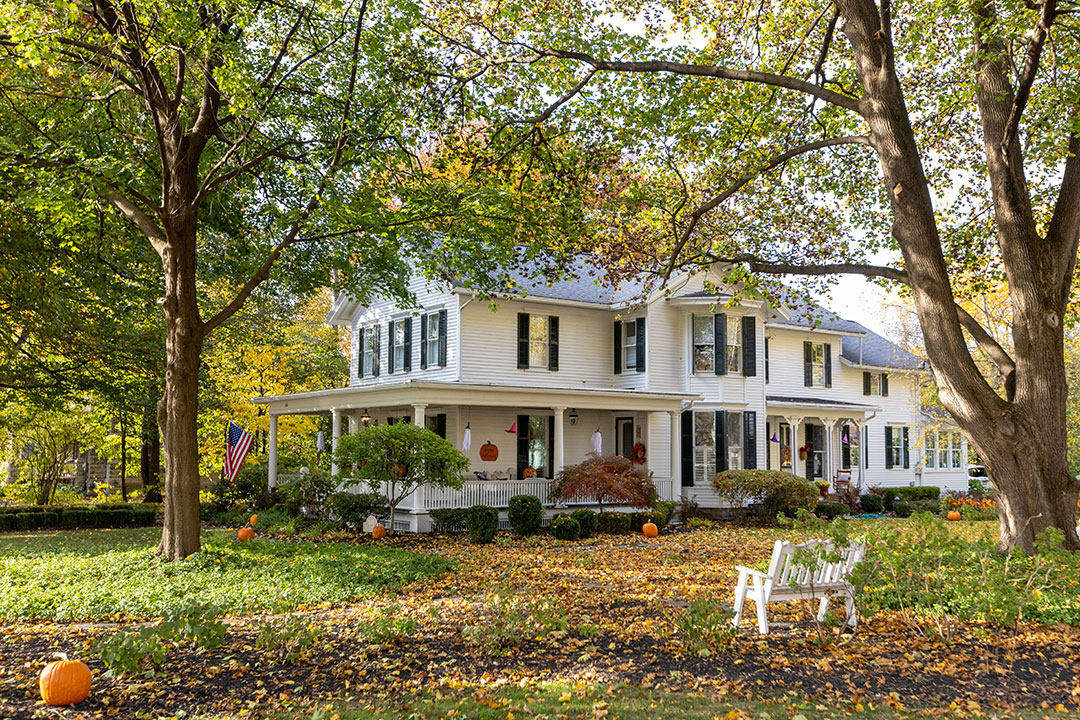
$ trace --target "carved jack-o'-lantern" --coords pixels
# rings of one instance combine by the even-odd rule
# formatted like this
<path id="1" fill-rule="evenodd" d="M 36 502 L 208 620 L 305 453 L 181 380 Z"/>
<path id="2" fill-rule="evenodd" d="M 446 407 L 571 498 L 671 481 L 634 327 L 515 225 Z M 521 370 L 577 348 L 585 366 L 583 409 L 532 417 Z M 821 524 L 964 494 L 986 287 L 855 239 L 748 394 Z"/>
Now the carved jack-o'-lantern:
<path id="1" fill-rule="evenodd" d="M 487 441 L 480 449 L 480 457 L 481 461 L 490 462 L 498 460 L 499 452 L 497 446 Z"/>

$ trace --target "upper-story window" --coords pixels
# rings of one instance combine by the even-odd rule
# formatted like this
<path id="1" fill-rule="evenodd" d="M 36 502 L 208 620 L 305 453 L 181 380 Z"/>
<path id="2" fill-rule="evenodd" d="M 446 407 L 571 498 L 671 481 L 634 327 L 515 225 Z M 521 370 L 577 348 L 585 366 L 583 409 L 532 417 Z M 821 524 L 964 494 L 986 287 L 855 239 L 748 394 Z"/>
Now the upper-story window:
<path id="1" fill-rule="evenodd" d="M 360 376 L 377 376 L 379 372 L 379 325 L 360 328 L 361 367 Z"/>
<path id="2" fill-rule="evenodd" d="M 614 324 L 614 371 L 617 375 L 625 370 L 630 371 L 645 372 L 645 325 L 646 319 L 642 317 L 627 321 L 616 320 Z"/>
<path id="3" fill-rule="evenodd" d="M 873 395 L 888 396 L 888 373 L 880 372 L 872 372 L 864 371 L 863 376 L 863 395 Z"/>
<path id="4" fill-rule="evenodd" d="M 623 324 L 623 351 L 624 367 L 631 368 L 636 367 L 638 362 L 637 357 L 637 322 L 627 322 Z"/>
<path id="5" fill-rule="evenodd" d="M 430 366 L 445 366 L 447 362 L 447 310 L 442 309 L 421 315 L 420 348 L 420 356 L 421 368 L 426 368 Z"/>
<path id="6" fill-rule="evenodd" d="M 804 386 L 809 387 L 831 387 L 832 383 L 831 360 L 831 344 L 807 341 L 804 344 Z"/>
<path id="7" fill-rule="evenodd" d="M 715 345 L 715 332 L 713 316 L 709 315 L 702 316 L 697 315 L 693 316 L 693 337 L 694 349 L 693 354 L 694 372 L 710 372 L 714 371 Z"/>
<path id="8" fill-rule="evenodd" d="M 742 345 L 741 318 L 737 317 L 727 317 L 726 369 L 728 374 L 737 374 L 742 372 Z"/>
<path id="9" fill-rule="evenodd" d="M 558 370 L 559 320 L 558 316 L 534 315 L 527 313 L 518 313 L 518 368 L 524 369 L 533 368 L 545 368 L 552 371 Z"/>
<path id="10" fill-rule="evenodd" d="M 412 340 L 411 317 L 390 321 L 388 334 L 389 350 L 388 356 L 389 366 L 389 372 L 407 372 L 411 370 Z"/>

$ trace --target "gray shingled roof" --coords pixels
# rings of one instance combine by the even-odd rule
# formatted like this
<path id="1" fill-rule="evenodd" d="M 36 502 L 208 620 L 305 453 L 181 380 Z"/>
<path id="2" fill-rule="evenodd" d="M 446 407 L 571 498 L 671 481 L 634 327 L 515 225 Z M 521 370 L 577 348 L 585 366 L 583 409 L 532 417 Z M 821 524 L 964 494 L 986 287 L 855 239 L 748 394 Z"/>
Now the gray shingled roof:
<path id="1" fill-rule="evenodd" d="M 614 305 L 624 303 L 638 299 L 647 285 L 645 277 L 625 280 L 617 289 L 607 284 L 605 274 L 583 255 L 568 269 L 575 277 L 550 283 L 542 279 L 524 278 L 519 282 L 522 288 L 521 294 L 527 297 L 545 298 L 608 305 Z M 455 282 L 456 287 L 466 287 L 463 283 Z"/>

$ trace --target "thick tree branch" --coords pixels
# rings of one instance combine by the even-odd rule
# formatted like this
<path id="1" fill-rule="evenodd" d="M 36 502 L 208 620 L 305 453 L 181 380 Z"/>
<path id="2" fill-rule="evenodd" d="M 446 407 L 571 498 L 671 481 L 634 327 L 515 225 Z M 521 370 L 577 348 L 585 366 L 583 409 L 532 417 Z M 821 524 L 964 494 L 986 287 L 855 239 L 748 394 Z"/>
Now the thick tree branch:
<path id="1" fill-rule="evenodd" d="M 138 207 L 133 201 L 114 188 L 101 196 L 116 207 L 148 238 L 155 249 L 160 255 L 164 252 L 167 240 L 166 236 L 151 216 Z"/>
<path id="2" fill-rule="evenodd" d="M 796 156 L 822 149 L 835 146 L 856 144 L 870 146 L 869 137 L 861 136 L 844 136 L 820 140 L 802 145 L 771 157 L 761 167 L 750 173 L 746 173 L 720 193 L 696 208 L 693 212 L 671 252 L 670 260 L 663 274 L 664 282 L 668 279 L 676 264 L 679 256 L 691 238 L 702 217 L 727 200 L 753 179 L 764 173 L 777 168 Z"/>
<path id="3" fill-rule="evenodd" d="M 789 89 L 807 94 L 829 103 L 859 113 L 859 100 L 822 87 L 802 79 L 762 72 L 735 69 L 712 65 L 692 64 L 667 61 L 616 61 L 600 59 L 583 52 L 552 49 L 534 49 L 539 55 L 579 61 L 587 64 L 598 70 L 628 73 L 666 73 L 705 77 L 713 77 L 740 82 L 748 82 Z"/>
<path id="4" fill-rule="evenodd" d="M 1063 304 L 1067 301 L 1071 291 L 1080 237 L 1080 131 L 1071 135 L 1061 184 L 1046 238 L 1048 243 L 1062 252 L 1057 256 L 1063 259 L 1063 267 L 1056 269 L 1061 288 L 1059 292 L 1059 301 Z M 1078 119 L 1075 114 L 1072 119 L 1075 123 Z"/>
<path id="5" fill-rule="evenodd" d="M 1043 0 L 1042 11 L 1027 46 L 1023 71 L 1020 77 L 1001 141 L 1002 149 L 1008 148 L 1016 137 L 1023 112 L 1029 99 L 1031 90 L 1039 68 L 1042 52 L 1049 34 L 1049 30 L 1055 20 L 1057 12 L 1057 0 Z"/>

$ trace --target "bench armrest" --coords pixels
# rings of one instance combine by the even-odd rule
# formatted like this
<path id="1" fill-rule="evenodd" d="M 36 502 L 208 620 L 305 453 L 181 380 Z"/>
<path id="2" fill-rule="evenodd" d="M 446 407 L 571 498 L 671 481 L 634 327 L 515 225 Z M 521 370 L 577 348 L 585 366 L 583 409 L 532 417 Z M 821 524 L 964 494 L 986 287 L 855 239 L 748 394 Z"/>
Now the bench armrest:
<path id="1" fill-rule="evenodd" d="M 736 566 L 736 570 L 742 575 L 744 574 L 749 575 L 756 576 L 763 579 L 768 579 L 768 575 L 766 573 L 743 566 Z"/>

